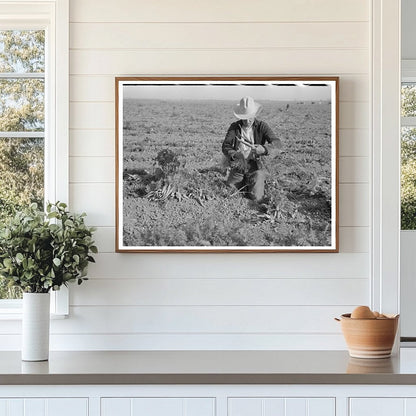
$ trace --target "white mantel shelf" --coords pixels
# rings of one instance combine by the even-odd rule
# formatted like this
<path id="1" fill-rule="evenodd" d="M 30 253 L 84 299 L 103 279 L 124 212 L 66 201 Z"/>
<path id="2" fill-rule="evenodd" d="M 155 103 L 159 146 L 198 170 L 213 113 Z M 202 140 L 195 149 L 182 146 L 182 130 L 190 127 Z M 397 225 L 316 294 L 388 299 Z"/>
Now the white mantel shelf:
<path id="1" fill-rule="evenodd" d="M 350 358 L 346 351 L 115 351 L 51 352 L 49 362 L 22 362 L 20 352 L 1 352 L 0 357 L 0 385 L 98 385 L 109 384 L 113 385 L 138 384 L 374 384 L 397 385 L 416 385 L 416 349 L 401 349 L 400 354 L 388 359 L 366 360 Z"/>

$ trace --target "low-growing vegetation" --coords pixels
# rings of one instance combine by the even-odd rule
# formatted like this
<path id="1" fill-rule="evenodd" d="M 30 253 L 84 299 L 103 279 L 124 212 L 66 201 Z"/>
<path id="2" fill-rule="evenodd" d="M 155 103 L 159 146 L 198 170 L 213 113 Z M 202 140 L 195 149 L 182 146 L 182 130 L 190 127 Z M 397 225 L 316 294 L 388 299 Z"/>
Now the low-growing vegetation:
<path id="1" fill-rule="evenodd" d="M 123 199 L 124 245 L 131 246 L 323 246 L 331 245 L 331 107 L 329 102 L 262 102 L 264 108 L 259 118 L 266 121 L 283 143 L 283 148 L 278 150 L 270 146 L 270 154 L 265 158 L 268 174 L 266 182 L 266 209 L 259 210 L 258 206 L 234 189 L 227 188 L 225 184 L 227 171 L 221 149 L 222 142 L 229 125 L 234 119 L 232 113 L 233 101 L 170 101 L 126 99 L 124 103 L 123 137 L 124 141 L 123 164 Z"/>

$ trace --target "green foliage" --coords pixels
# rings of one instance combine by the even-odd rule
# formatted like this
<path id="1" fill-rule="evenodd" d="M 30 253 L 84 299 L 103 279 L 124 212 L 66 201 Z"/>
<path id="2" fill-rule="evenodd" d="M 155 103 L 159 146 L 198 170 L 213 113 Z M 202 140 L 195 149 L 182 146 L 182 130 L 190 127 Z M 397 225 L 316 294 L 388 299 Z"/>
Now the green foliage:
<path id="1" fill-rule="evenodd" d="M 11 218 L 19 211 L 33 203 L 42 206 L 44 197 L 44 142 L 42 138 L 1 138 L 0 143 L 0 230 L 7 219 Z M 44 131 L 44 80 L 33 78 L 22 79 L 16 78 L 0 79 L 0 132 Z M 0 73 L 38 73 L 45 72 L 45 31 L 9 30 L 0 30 Z M 0 277 L 0 298 L 21 298 L 21 290 L 15 286 L 9 286 L 14 283 Z"/>
<path id="2" fill-rule="evenodd" d="M 412 128 L 402 128 L 401 147 L 401 230 L 412 230 L 416 229 L 416 129 Z"/>
<path id="3" fill-rule="evenodd" d="M 401 89 L 401 113 L 402 117 L 408 117 L 416 115 L 416 86 L 412 84 L 404 84 Z"/>
<path id="4" fill-rule="evenodd" d="M 92 236 L 94 229 L 87 227 L 84 223 L 85 214 L 78 215 L 69 213 L 65 204 L 59 202 L 55 204 L 48 203 L 46 213 L 39 211 L 35 203 L 16 213 L 14 217 L 7 220 L 4 227 L 0 232 L 0 276 L 6 281 L 8 286 L 18 286 L 25 292 L 36 293 L 48 293 L 51 289 L 57 290 L 63 285 L 68 285 L 68 282 L 77 281 L 80 285 L 86 278 L 88 262 L 94 262 L 94 258 L 90 255 L 97 252 Z"/>
<path id="5" fill-rule="evenodd" d="M 4 221 L 15 214 L 13 213 L 32 203 L 36 203 L 40 206 L 43 205 L 44 162 L 43 147 L 43 139 L 22 139 L 14 138 L 12 139 L 0 139 L 0 222 Z"/>
<path id="6" fill-rule="evenodd" d="M 36 73 L 45 71 L 45 30 L 33 31 L 20 31 L 4 30 L 0 32 L 0 72 L 29 72 Z"/>
<path id="7" fill-rule="evenodd" d="M 401 229 L 406 230 L 412 230 L 416 229 L 416 138 L 416 128 L 402 128 L 401 143 Z M 416 86 L 413 84 L 404 84 L 401 90 L 401 113 L 402 117 L 412 117 L 416 116 Z"/>
<path id="8" fill-rule="evenodd" d="M 409 162 L 402 166 L 401 179 L 401 228 L 404 230 L 411 230 L 416 229 L 416 160 L 414 160 Z"/>
<path id="9" fill-rule="evenodd" d="M 0 131 L 41 131 L 44 127 L 44 80 L 33 79 L 8 79 L 0 80 Z M 12 73 L 16 72 L 33 73 L 45 71 L 45 31 L 12 31 L 0 31 L 0 72 Z"/>

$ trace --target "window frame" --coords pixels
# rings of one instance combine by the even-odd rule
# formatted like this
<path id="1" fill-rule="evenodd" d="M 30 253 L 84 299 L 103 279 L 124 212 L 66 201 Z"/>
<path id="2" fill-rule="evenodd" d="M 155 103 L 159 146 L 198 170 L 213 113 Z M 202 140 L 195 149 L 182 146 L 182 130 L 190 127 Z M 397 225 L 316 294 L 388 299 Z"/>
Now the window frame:
<path id="1" fill-rule="evenodd" d="M 416 60 L 402 60 L 401 71 L 401 86 L 406 83 L 412 83 L 416 85 Z M 400 116 L 400 124 L 401 132 L 403 127 L 416 128 L 416 116 Z M 416 230 L 403 230 L 400 225 L 400 232 L 416 233 Z M 400 138 L 401 140 L 401 133 Z"/>
<path id="2" fill-rule="evenodd" d="M 45 166 L 45 201 L 69 202 L 69 0 L 0 0 L 0 30 L 45 30 L 46 34 L 45 41 Z M 67 287 L 63 287 L 58 291 L 51 291 L 51 314 L 58 316 L 68 315 L 69 311 L 69 296 Z M 15 319 L 21 317 L 21 300 L 0 300 L 0 319 Z"/>
<path id="3" fill-rule="evenodd" d="M 416 84 L 416 60 L 402 60 L 401 86 L 405 83 L 411 83 Z M 416 127 L 416 116 L 401 116 L 401 127 Z"/>

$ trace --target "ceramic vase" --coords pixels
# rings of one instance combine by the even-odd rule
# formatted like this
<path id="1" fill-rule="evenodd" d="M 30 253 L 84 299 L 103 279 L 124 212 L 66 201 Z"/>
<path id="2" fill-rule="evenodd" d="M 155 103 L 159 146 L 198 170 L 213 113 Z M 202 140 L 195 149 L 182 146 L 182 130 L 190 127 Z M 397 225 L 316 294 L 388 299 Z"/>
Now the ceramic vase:
<path id="1" fill-rule="evenodd" d="M 47 361 L 49 357 L 49 340 L 50 318 L 50 293 L 23 293 L 23 309 L 22 332 L 22 361 Z"/>

